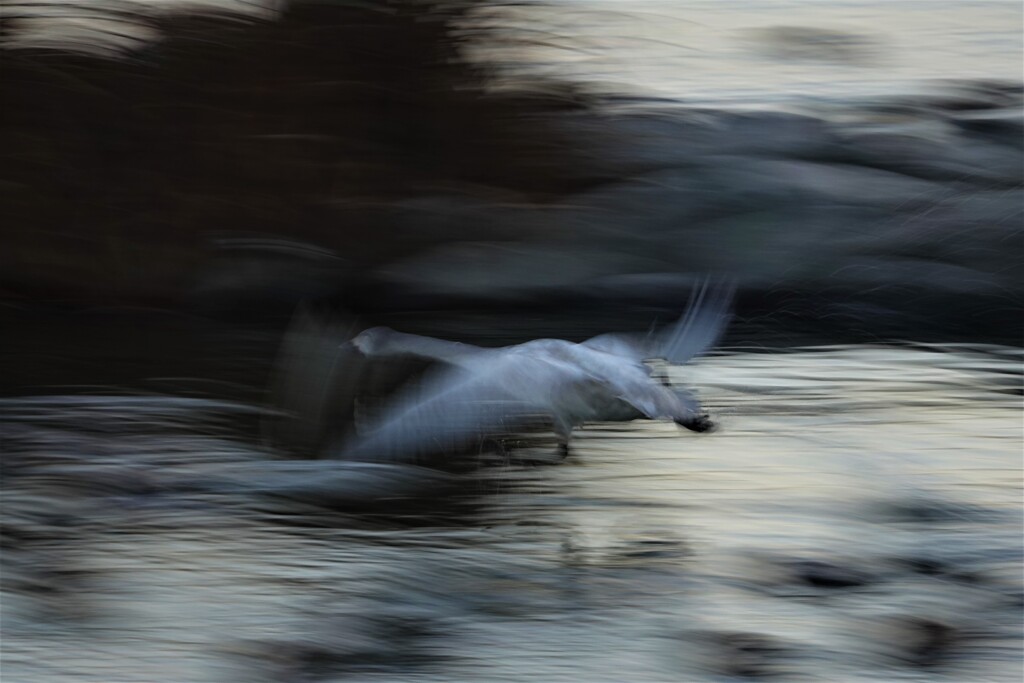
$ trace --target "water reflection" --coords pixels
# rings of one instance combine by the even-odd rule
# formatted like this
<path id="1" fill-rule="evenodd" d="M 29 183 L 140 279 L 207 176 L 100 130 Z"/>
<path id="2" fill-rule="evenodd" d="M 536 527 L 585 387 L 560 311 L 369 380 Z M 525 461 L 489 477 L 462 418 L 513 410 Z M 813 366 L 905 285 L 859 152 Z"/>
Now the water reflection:
<path id="1" fill-rule="evenodd" d="M 649 0 L 628 3 L 597 0 L 588 3 L 558 2 L 498 9 L 499 23 L 521 40 L 478 47 L 485 58 L 499 64 L 512 76 L 553 75 L 585 83 L 593 91 L 620 97 L 625 94 L 679 98 L 701 105 L 762 107 L 783 104 L 805 105 L 809 99 L 847 101 L 851 98 L 920 90 L 924 79 L 975 79 L 1004 78 L 1020 81 L 1021 4 L 997 0 L 966 3 L 905 0 L 883 3 L 861 2 L 751 2 L 747 0 L 690 0 L 684 3 Z"/>
<path id="2" fill-rule="evenodd" d="M 270 457 L 209 420 L 218 407 L 178 401 L 50 398 L 4 405 L 5 674 L 19 681 L 146 679 L 203 681 L 364 680 L 697 680 L 774 675 L 805 680 L 1015 680 L 1020 666 L 1021 587 L 1020 352 L 1002 347 L 831 347 L 780 354 L 729 354 L 708 358 L 687 375 L 726 422 L 717 435 L 680 434 L 673 425 L 644 421 L 584 428 L 574 457 L 552 467 L 548 442 L 536 441 L 459 476 L 455 494 L 424 484 L 433 515 L 394 507 L 361 511 L 332 509 L 273 495 L 265 479 L 251 488 L 184 487 L 182 480 L 221 477 L 225 467 L 255 467 Z M 434 504 L 444 495 L 456 504 L 444 512 Z"/>

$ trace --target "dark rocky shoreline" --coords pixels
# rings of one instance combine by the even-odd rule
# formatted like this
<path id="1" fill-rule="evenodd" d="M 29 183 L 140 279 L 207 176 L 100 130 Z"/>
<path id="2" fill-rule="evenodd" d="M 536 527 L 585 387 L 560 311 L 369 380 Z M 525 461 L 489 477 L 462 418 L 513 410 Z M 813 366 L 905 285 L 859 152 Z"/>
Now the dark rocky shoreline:
<path id="1" fill-rule="evenodd" d="M 536 79 L 503 94 L 491 92 L 488 67 L 460 59 L 462 41 L 508 40 L 500 24 L 474 23 L 476 2 L 448 3 L 443 11 L 412 5 L 390 14 L 345 3 L 296 2 L 277 17 L 170 14 L 147 18 L 164 38 L 114 57 L 7 43 L 0 86 L 9 102 L 1 130 L 12 159 L 0 200 L 6 218 L 0 300 L 20 309 L 56 305 L 67 310 L 130 306 L 264 323 L 288 318 L 298 302 L 331 306 L 371 318 L 429 311 L 511 311 L 519 317 L 558 306 L 564 311 L 604 309 L 601 325 L 625 326 L 635 308 L 680 309 L 694 277 L 710 272 L 733 276 L 741 286 L 740 318 L 762 319 L 782 311 L 782 333 L 824 341 L 911 339 L 1021 343 L 1019 319 L 1024 310 L 1024 139 L 1021 84 L 979 81 L 926 84 L 918 94 L 787 110 L 715 110 L 666 100 L 594 97 L 573 84 Z"/>

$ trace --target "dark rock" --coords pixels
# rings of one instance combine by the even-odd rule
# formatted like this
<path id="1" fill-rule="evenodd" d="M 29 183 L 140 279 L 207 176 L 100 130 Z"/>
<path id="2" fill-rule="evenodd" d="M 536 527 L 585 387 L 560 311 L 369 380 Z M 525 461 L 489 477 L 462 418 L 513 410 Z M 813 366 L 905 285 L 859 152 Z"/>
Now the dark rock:
<path id="1" fill-rule="evenodd" d="M 308 681 L 334 680 L 358 673 L 399 673 L 408 674 L 410 670 L 438 660 L 438 655 L 427 647 L 427 641 L 436 634 L 431 619 L 418 616 L 379 615 L 355 617 L 344 615 L 317 618 L 309 625 L 310 633 L 305 639 L 243 643 L 237 650 L 239 654 L 268 666 L 280 674 L 283 680 Z"/>
<path id="2" fill-rule="evenodd" d="M 867 585 L 873 581 L 873 577 L 866 573 L 856 569 L 829 562 L 817 560 L 800 560 L 786 563 L 786 566 L 794 580 L 817 588 L 834 589 L 857 587 Z"/>
<path id="3" fill-rule="evenodd" d="M 753 183 L 772 189 L 777 195 L 787 194 L 814 202 L 837 206 L 851 205 L 899 208 L 911 205 L 923 205 L 949 194 L 949 190 L 936 183 L 881 169 L 849 164 L 823 163 L 795 160 L 765 160 L 749 159 L 743 161 L 741 167 L 747 177 L 733 176 L 733 183 L 739 182 L 743 186 Z"/>
<path id="4" fill-rule="evenodd" d="M 716 153 L 731 153 L 739 151 L 754 155 L 776 155 L 799 158 L 814 157 L 833 144 L 834 135 L 827 122 L 814 116 L 787 112 L 767 111 L 727 113 L 721 115 L 722 133 Z"/>
<path id="5" fill-rule="evenodd" d="M 1020 150 L 977 140 L 968 140 L 955 136 L 940 136 L 911 128 L 880 130 L 849 133 L 846 137 L 845 155 L 851 161 L 925 179 L 968 183 L 990 187 L 1015 187 L 1021 183 L 1024 172 Z"/>
<path id="6" fill-rule="evenodd" d="M 959 639 L 957 630 L 949 625 L 932 619 L 916 617 L 900 618 L 894 625 L 892 633 L 895 643 L 902 649 L 902 658 L 912 665 L 922 667 L 932 667 L 941 663 L 947 658 Z"/>
<path id="7" fill-rule="evenodd" d="M 910 500 L 887 502 L 876 509 L 886 521 L 899 522 L 922 523 L 939 523 L 971 521 L 975 522 L 989 520 L 998 514 L 997 512 L 976 506 L 937 500 L 914 499 Z"/>
<path id="8" fill-rule="evenodd" d="M 621 116 L 573 120 L 574 129 L 587 131 L 598 146 L 596 164 L 605 163 L 622 171 L 687 166 L 705 155 L 733 154 L 805 158 L 826 156 L 836 143 L 835 134 L 828 122 L 811 115 L 771 110 L 739 112 L 688 108 L 680 108 L 671 112 L 650 112 Z"/>
<path id="9" fill-rule="evenodd" d="M 722 675 L 743 678 L 760 678 L 780 674 L 778 661 L 785 652 L 785 647 L 771 637 L 759 634 L 742 632 L 696 632 L 687 634 L 683 637 L 700 648 L 697 658 L 701 667 Z"/>
<path id="10" fill-rule="evenodd" d="M 912 557 L 895 560 L 898 567 L 908 569 L 917 574 L 972 585 L 992 584 L 990 580 L 984 574 L 968 569 L 959 568 L 952 562 L 946 561 L 933 557 Z"/>
<path id="11" fill-rule="evenodd" d="M 973 80 L 969 81 L 946 81 L 939 90 L 930 92 L 892 98 L 892 101 L 940 111 L 955 112 L 971 111 L 972 112 L 1006 108 L 1019 105 L 1021 100 L 1021 86 L 1018 82 L 998 81 Z"/>
<path id="12" fill-rule="evenodd" d="M 966 132 L 978 135 L 984 138 L 1019 147 L 1024 146 L 1024 111 L 1013 109 L 998 109 L 960 114 L 952 118 L 953 123 Z"/>
<path id="13" fill-rule="evenodd" d="M 752 37 L 765 54 L 776 59 L 864 64 L 872 62 L 879 47 L 875 40 L 865 35 L 841 31 L 802 26 L 775 26 L 753 32 Z"/>
<path id="14" fill-rule="evenodd" d="M 948 564 L 940 560 L 929 558 L 908 558 L 899 562 L 915 573 L 930 576 L 937 576 L 949 574 L 950 569 Z"/>

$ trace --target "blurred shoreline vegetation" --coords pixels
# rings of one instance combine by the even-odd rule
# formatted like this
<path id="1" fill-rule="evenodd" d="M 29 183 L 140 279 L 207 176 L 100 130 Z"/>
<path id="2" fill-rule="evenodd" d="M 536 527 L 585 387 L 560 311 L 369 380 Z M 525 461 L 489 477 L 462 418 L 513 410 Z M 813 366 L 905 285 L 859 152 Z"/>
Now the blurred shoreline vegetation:
<path id="1" fill-rule="evenodd" d="M 572 80 L 571 60 L 630 59 L 615 49 L 617 35 L 642 28 L 619 23 L 631 10 L 604 15 L 609 41 L 585 34 L 587 8 L 571 3 L 560 21 L 538 20 L 558 0 L 220 0 L 214 8 L 178 0 L 124 0 L 54 3 L 47 0 L 0 0 L 0 81 L 2 148 L 0 208 L 6 221 L 0 259 L 0 305 L 19 330 L 21 312 L 132 305 L 213 319 L 284 324 L 301 301 L 372 316 L 472 311 L 576 314 L 608 329 L 650 324 L 650 307 L 678 313 L 698 273 L 729 273 L 739 279 L 741 319 L 765 321 L 788 344 L 887 340 L 1019 342 L 1023 286 L 1020 248 L 1024 93 L 1019 83 L 987 80 L 936 82 L 926 92 L 748 109 L 650 96 L 625 81 Z M 798 49 L 810 34 L 786 29 L 772 39 Z M 663 67 L 701 69 L 701 62 L 669 60 Z M 436 337 L 443 328 L 417 330 Z"/>
<path id="2" fill-rule="evenodd" d="M 210 256 L 210 241 L 217 235 L 265 235 L 321 244 L 341 254 L 357 270 L 421 249 L 432 237 L 393 223 L 385 208 L 393 200 L 428 195 L 439 187 L 510 203 L 539 204 L 592 183 L 552 115 L 586 108 L 585 98 L 568 83 L 535 81 L 520 89 L 489 90 L 490 66 L 463 58 L 469 44 L 490 40 L 528 40 L 520 34 L 503 33 L 495 14 L 504 2 L 388 0 L 296 0 L 276 6 L 236 3 L 244 12 L 220 8 L 132 3 L 64 3 L 6 2 L 3 8 L 0 81 L 4 158 L 0 199 L 6 227 L 0 266 L 0 300 L 95 304 L 176 305 Z"/>

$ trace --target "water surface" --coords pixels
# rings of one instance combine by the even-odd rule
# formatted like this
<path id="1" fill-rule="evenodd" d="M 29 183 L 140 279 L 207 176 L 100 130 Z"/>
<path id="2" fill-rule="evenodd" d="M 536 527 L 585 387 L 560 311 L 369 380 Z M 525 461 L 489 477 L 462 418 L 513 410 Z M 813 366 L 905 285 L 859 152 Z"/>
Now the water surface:
<path id="1" fill-rule="evenodd" d="M 458 492 L 417 512 L 344 514 L 279 500 L 211 492 L 135 496 L 80 484 L 89 468 L 125 466 L 149 477 L 159 492 L 162 473 L 275 457 L 231 432 L 194 418 L 126 421 L 124 409 L 98 401 L 84 416 L 40 405 L 33 421 L 9 418 L 3 424 L 19 459 L 48 458 L 51 465 L 5 478 L 4 503 L 9 536 L 4 585 L 4 673 L 17 681 L 523 681 L 713 681 L 765 676 L 808 681 L 1016 681 L 1021 676 L 1021 501 L 1020 353 L 1003 347 L 876 347 L 807 348 L 789 353 L 732 353 L 708 359 L 686 372 L 722 423 L 720 432 L 699 436 L 656 421 L 591 425 L 580 432 L 575 455 L 560 463 L 544 438 L 506 457 L 484 456 L 482 469 L 461 476 Z"/>

